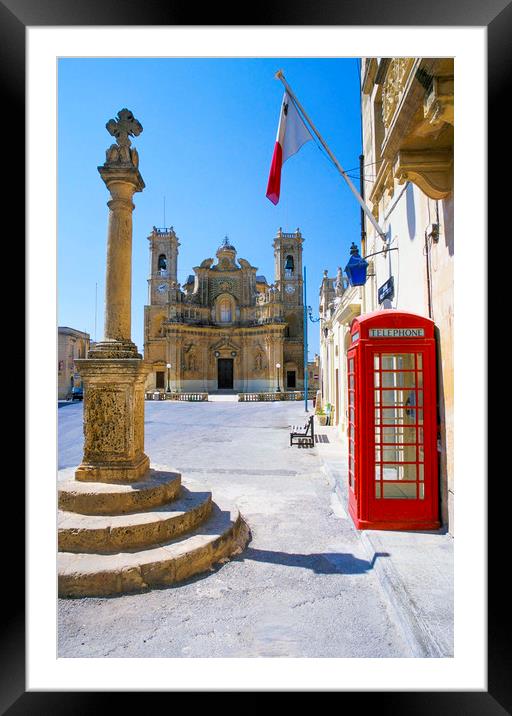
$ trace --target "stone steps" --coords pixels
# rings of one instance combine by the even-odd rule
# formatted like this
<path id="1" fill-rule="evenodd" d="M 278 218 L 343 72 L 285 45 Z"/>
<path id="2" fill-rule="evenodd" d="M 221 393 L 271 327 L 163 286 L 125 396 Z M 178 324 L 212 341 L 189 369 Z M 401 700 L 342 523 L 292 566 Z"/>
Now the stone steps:
<path id="1" fill-rule="evenodd" d="M 58 499 L 59 509 L 68 512 L 72 512 L 88 515 L 109 515 L 127 513 L 153 508 L 167 503 L 178 496 L 181 488 L 181 476 L 178 472 L 160 469 L 150 469 L 146 478 L 137 482 L 127 483 L 114 483 L 82 482 L 74 479 L 75 468 L 70 468 L 59 472 Z"/>
<path id="2" fill-rule="evenodd" d="M 102 596 L 141 591 L 154 587 L 170 585 L 211 569 L 213 564 L 226 560 L 244 549 L 250 537 L 249 529 L 236 507 L 223 500 L 212 504 L 211 514 L 203 524 L 184 536 L 141 550 L 131 550 L 110 554 L 98 554 L 58 552 L 58 582 L 59 596 Z"/>
<path id="3" fill-rule="evenodd" d="M 59 550 L 67 552 L 107 554 L 168 541 L 192 530 L 207 519 L 211 511 L 211 493 L 206 491 L 194 492 L 182 487 L 179 498 L 166 504 L 142 512 L 116 515 L 89 515 L 60 510 L 58 516 L 58 540 Z"/>

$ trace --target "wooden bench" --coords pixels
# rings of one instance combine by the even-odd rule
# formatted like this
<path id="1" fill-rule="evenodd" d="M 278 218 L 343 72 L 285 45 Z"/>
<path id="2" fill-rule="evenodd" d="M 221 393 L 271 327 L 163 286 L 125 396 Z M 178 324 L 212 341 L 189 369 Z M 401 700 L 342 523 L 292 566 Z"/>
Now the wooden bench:
<path id="1" fill-rule="evenodd" d="M 303 446 L 314 447 L 314 417 L 312 414 L 305 422 L 304 426 L 292 426 L 290 434 L 290 446 L 295 444 Z M 293 443 L 295 439 L 297 442 Z"/>

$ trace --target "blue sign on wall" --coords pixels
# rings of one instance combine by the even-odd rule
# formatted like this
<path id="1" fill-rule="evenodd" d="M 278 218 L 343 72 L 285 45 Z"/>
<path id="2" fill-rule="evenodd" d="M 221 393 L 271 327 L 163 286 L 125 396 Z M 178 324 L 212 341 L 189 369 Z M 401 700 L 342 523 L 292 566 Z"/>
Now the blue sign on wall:
<path id="1" fill-rule="evenodd" d="M 392 275 L 378 290 L 378 301 L 380 305 L 386 299 L 392 300 L 394 296 L 394 279 Z"/>

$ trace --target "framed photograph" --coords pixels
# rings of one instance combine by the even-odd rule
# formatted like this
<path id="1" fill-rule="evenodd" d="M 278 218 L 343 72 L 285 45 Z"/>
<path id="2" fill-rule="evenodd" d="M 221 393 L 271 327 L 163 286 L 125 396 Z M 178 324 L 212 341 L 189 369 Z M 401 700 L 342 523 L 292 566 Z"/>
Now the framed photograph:
<path id="1" fill-rule="evenodd" d="M 26 163 L 19 142 L 5 142 L 10 168 L 21 173 L 17 183 L 9 179 L 9 213 L 26 218 L 27 370 L 27 475 L 25 496 L 20 481 L 12 486 L 19 514 L 26 500 L 26 572 L 21 563 L 22 547 L 17 543 L 6 594 L 10 622 L 2 640 L 1 713 L 87 712 L 97 704 L 105 691 L 343 691 L 377 701 L 395 713 L 502 713 L 512 711 L 505 632 L 497 600 L 496 575 L 489 572 L 491 592 L 486 594 L 487 553 L 498 548 L 493 526 L 488 539 L 487 528 L 485 343 L 474 339 L 475 324 L 484 336 L 487 321 L 485 292 L 474 297 L 474 277 L 486 267 L 486 225 L 498 198 L 490 191 L 486 202 L 487 129 L 491 146 L 498 139 L 497 118 L 511 64 L 512 4 L 436 4 L 386 5 L 385 17 L 366 0 L 341 7 L 316 5 L 304 10 L 289 4 L 261 10 L 251 23 L 213 8 L 204 11 L 200 25 L 183 9 L 137 5 L 88 2 L 38 4 L 23 0 L 0 0 L 0 71 L 5 82 L 4 108 L 14 127 L 26 120 Z M 75 84 L 66 104 L 66 156 L 59 155 L 59 91 L 67 62 L 96 62 L 102 103 L 108 100 L 108 85 L 130 81 L 109 61 L 195 60 L 216 62 L 242 58 L 254 63 L 272 58 L 334 60 L 337 58 L 454 58 L 455 68 L 455 317 L 455 480 L 459 491 L 455 505 L 455 650 L 448 658 L 424 653 L 377 658 L 299 658 L 293 652 L 214 658 L 181 658 L 153 652 L 150 658 L 110 658 L 98 653 L 61 653 L 57 645 L 56 512 L 55 483 L 57 470 L 56 365 L 61 373 L 67 368 L 57 349 L 58 202 L 76 192 L 67 222 L 68 234 L 75 211 L 77 227 L 87 214 L 97 214 L 99 225 L 107 226 L 106 196 L 91 207 L 88 193 L 79 201 L 80 181 L 67 182 L 75 165 L 77 179 L 85 162 L 95 171 L 104 158 L 89 156 L 85 134 L 103 132 L 107 166 L 115 151 L 125 151 L 119 140 L 122 106 L 109 106 L 103 122 L 112 122 L 112 133 L 97 125 L 97 107 L 91 108 L 93 127 L 79 100 L 80 87 Z M 155 356 L 153 393 L 172 391 L 181 380 L 195 396 L 202 357 L 192 342 L 185 347 L 178 376 L 175 358 Z M 232 388 L 237 378 L 238 343 L 212 344 L 220 388 Z M 152 305 L 158 306 L 173 288 L 166 283 L 170 257 L 155 242 Z M 210 307 L 219 322 L 229 325 L 237 315 L 231 278 L 227 274 Z M 291 362 L 278 359 L 271 389 L 280 393 L 295 390 L 299 376 Z M 283 301 L 293 302 L 299 294 L 291 278 L 299 256 L 288 249 L 283 255 Z M 219 267 L 228 270 L 237 249 L 229 234 L 215 245 Z M 394 276 L 375 276 L 375 289 L 391 302 L 401 287 Z M 266 353 L 255 348 L 251 370 L 258 381 L 265 370 Z M 67 87 L 82 80 L 88 97 L 95 77 L 69 73 Z M 162 190 L 158 205 L 166 238 L 170 211 Z M 69 397 L 83 396 L 78 372 L 71 371 Z M 76 245 L 76 282 L 80 274 L 80 254 L 94 249 L 81 239 Z M 403 414 L 417 419 L 419 390 Z M 262 276 L 258 275 L 262 297 L 277 289 Z M 139 188 L 148 181 L 141 151 Z M 106 178 L 97 176 L 98 194 L 105 191 Z M 248 73 L 257 93 L 260 75 Z M 294 568 L 294 554 L 279 558 Z M 138 149 L 137 130 L 127 146 Z M 145 126 L 147 118 L 131 116 L 131 120 Z M 247 271 L 256 267 L 241 259 L 240 266 Z M 196 274 L 212 269 L 204 260 Z M 154 225 L 155 238 L 162 240 L 162 230 Z M 66 186 L 60 184 L 66 159 Z M 479 377 L 472 395 L 466 388 Z M 26 574 L 26 603 L 21 587 Z M 404 324 L 404 331 L 424 330 Z M 471 364 L 460 357 L 471 352 Z M 264 311 L 263 298 L 254 310 Z M 202 254 L 185 262 L 202 261 Z M 318 374 L 312 363 L 311 378 Z"/>

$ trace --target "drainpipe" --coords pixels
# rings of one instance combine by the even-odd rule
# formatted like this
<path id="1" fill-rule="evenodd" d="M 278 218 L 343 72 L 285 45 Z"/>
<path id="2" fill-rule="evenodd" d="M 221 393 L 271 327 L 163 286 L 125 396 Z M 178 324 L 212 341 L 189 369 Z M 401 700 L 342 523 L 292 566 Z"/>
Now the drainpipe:
<path id="1" fill-rule="evenodd" d="M 428 315 L 431 320 L 432 318 L 432 304 L 431 287 L 430 264 L 430 255 L 428 241 L 428 234 L 426 229 L 425 232 L 425 248 L 426 264 L 427 286 L 428 310 Z"/>

